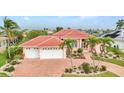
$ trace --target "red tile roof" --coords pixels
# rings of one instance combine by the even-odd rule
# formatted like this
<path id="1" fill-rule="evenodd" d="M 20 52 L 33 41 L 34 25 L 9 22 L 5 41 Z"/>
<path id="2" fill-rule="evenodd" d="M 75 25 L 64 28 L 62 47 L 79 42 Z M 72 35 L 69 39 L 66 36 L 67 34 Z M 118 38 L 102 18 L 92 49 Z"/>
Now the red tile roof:
<path id="1" fill-rule="evenodd" d="M 62 30 L 54 34 L 54 36 L 56 36 L 62 39 L 67 38 L 80 39 L 85 39 L 89 37 L 89 34 L 79 30 L 73 29 L 68 29 L 66 30 Z"/>
<path id="2" fill-rule="evenodd" d="M 82 32 L 78 30 L 73 29 L 69 29 L 67 30 L 62 30 L 58 32 L 51 36 L 39 36 L 24 43 L 19 46 L 24 47 L 37 47 L 52 46 L 58 46 L 62 43 L 61 39 L 67 38 L 78 39 L 85 39 L 89 37 L 89 34 L 88 34 L 84 32 Z"/>
<path id="3" fill-rule="evenodd" d="M 41 36 L 37 37 L 26 42 L 20 45 L 22 47 L 37 47 L 50 46 L 59 46 L 61 43 L 62 42 L 58 37 L 54 36 Z"/>

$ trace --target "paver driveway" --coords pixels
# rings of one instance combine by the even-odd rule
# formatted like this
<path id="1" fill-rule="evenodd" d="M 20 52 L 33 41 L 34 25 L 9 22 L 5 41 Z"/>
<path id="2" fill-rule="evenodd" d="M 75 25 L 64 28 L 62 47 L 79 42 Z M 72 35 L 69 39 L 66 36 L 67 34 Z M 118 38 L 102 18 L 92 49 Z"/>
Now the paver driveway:
<path id="1" fill-rule="evenodd" d="M 16 66 L 14 73 L 13 71 L 13 76 L 22 76 L 22 77 L 26 76 L 31 77 L 29 76 L 34 77 L 32 76 L 36 77 L 40 76 L 49 77 L 50 75 L 50 77 L 54 76 L 52 77 L 58 77 L 56 76 L 60 77 L 63 73 L 65 68 L 69 67 L 71 66 L 70 61 L 69 59 L 64 59 L 48 60 L 40 60 L 34 59 L 36 60 L 24 60 L 21 64 L 17 65 L 17 68 Z M 101 60 L 100 64 L 103 65 L 107 66 L 107 70 L 116 74 L 119 76 L 124 77 L 124 67 L 118 66 L 118 65 L 106 62 L 102 62 Z M 73 62 L 74 65 L 79 66 L 81 63 L 86 62 L 92 63 L 92 59 L 89 57 L 91 56 L 90 53 L 85 53 L 85 55 L 86 59 L 74 59 Z M 99 61 L 95 61 L 95 62 L 97 65 Z"/>
<path id="2" fill-rule="evenodd" d="M 40 60 L 36 59 L 34 60 L 26 59 L 28 60 L 24 60 L 21 64 L 17 65 L 14 72 L 13 71 L 13 76 L 20 77 L 27 77 L 25 76 L 30 77 L 30 76 L 33 77 L 33 76 L 35 77 L 42 76 L 47 77 L 51 76 L 49 77 L 55 77 L 59 76 L 60 77 L 63 73 L 65 68 L 71 66 L 69 59 L 61 59 L 45 60 Z M 81 64 L 81 63 L 85 61 L 82 59 L 83 60 L 79 59 L 81 60 L 77 59 L 76 59 L 74 60 L 73 61 L 74 65 L 78 65 L 77 66 Z"/>

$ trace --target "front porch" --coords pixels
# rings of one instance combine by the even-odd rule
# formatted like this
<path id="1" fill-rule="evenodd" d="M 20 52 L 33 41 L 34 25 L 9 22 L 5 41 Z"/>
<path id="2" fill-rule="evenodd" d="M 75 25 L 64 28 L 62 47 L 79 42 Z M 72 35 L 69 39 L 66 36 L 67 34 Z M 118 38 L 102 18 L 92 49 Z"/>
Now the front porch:
<path id="1" fill-rule="evenodd" d="M 76 50 L 80 48 L 84 48 L 83 49 L 87 47 L 86 44 L 86 40 L 84 39 L 78 39 L 76 40 L 75 41 L 75 45 L 74 43 L 73 49 Z"/>

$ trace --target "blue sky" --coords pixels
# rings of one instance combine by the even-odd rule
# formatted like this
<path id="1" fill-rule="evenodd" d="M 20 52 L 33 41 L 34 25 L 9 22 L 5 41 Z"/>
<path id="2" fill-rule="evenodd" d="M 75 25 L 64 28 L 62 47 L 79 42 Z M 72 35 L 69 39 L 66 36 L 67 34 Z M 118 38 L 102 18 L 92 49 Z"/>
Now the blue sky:
<path id="1" fill-rule="evenodd" d="M 95 29 L 99 28 L 100 29 L 113 29 L 117 26 L 116 25 L 117 20 L 122 19 L 124 19 L 124 16 L 9 16 L 7 17 L 15 21 L 16 22 L 17 22 L 21 29 L 41 29 L 45 27 L 45 28 L 49 28 L 53 29 L 58 26 L 61 26 L 65 28 L 69 27 L 72 28 L 82 28 L 87 29 L 91 28 Z M 4 25 L 3 24 L 3 20 L 4 16 L 0 16 L 0 26 Z"/>

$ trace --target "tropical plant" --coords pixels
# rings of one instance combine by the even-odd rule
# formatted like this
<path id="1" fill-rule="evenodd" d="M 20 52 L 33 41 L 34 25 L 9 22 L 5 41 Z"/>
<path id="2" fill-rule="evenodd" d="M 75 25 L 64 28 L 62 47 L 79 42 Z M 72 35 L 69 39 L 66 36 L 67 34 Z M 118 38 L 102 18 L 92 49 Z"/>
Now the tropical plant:
<path id="1" fill-rule="evenodd" d="M 82 54 L 83 50 L 84 49 L 80 48 L 76 51 L 81 54 Z"/>
<path id="2" fill-rule="evenodd" d="M 101 55 L 104 55 L 102 54 L 106 55 L 108 52 L 106 51 L 107 47 L 111 47 L 111 44 L 115 43 L 114 42 L 112 38 L 108 37 L 105 37 L 100 39 L 101 44 L 100 47 Z"/>
<path id="3" fill-rule="evenodd" d="M 91 67 L 89 63 L 83 63 L 81 66 L 85 73 L 87 74 L 91 72 Z"/>
<path id="4" fill-rule="evenodd" d="M 118 48 L 112 47 L 107 47 L 107 51 L 110 52 L 111 52 L 117 56 L 115 57 L 120 57 L 121 56 L 122 58 L 124 53 L 120 50 Z"/>
<path id="5" fill-rule="evenodd" d="M 19 28 L 18 24 L 12 20 L 6 17 L 3 19 L 3 21 L 4 25 L 2 26 L 0 26 L 0 29 L 4 31 L 4 34 L 5 32 L 8 38 L 7 51 L 8 49 L 8 47 L 12 45 L 13 45 L 13 41 L 15 36 L 14 35 L 13 31 L 18 28 Z M 9 50 L 8 52 L 9 58 L 11 58 Z"/>
<path id="6" fill-rule="evenodd" d="M 124 20 L 118 20 L 118 22 L 116 22 L 116 29 L 118 29 L 119 30 L 123 28 L 124 24 Z"/>
<path id="7" fill-rule="evenodd" d="M 75 40 L 71 39 L 65 39 L 61 45 L 60 44 L 60 48 L 64 49 L 62 48 L 67 47 L 67 52 L 66 50 L 67 58 L 68 56 L 71 60 L 71 64 L 73 68 L 72 55 L 72 50 L 75 43 Z"/>
<path id="8" fill-rule="evenodd" d="M 100 71 L 106 71 L 107 70 L 106 66 L 102 65 L 100 69 Z"/>
<path id="9" fill-rule="evenodd" d="M 7 67 L 5 70 L 5 71 L 10 72 L 11 72 L 15 70 L 14 66 L 9 66 L 11 67 Z"/>
<path id="10" fill-rule="evenodd" d="M 12 46 L 10 47 L 9 48 L 10 54 L 12 61 L 14 59 L 16 55 L 22 55 L 22 51 L 23 52 L 21 47 L 16 46 Z"/>
<path id="11" fill-rule="evenodd" d="M 90 48 L 92 53 L 96 53 L 96 51 L 95 47 L 100 41 L 97 37 L 93 36 L 89 37 L 86 41 L 86 42 Z"/>

